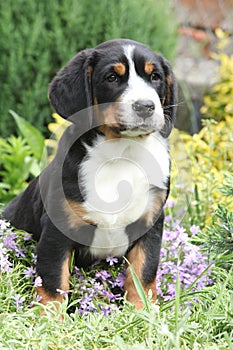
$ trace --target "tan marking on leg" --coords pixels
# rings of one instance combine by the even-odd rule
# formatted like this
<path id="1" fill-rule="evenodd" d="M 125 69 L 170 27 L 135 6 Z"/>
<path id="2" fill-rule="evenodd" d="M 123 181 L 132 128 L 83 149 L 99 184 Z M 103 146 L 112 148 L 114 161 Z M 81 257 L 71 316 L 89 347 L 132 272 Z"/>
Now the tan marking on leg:
<path id="1" fill-rule="evenodd" d="M 94 222 L 88 219 L 88 213 L 85 208 L 84 208 L 82 203 L 73 201 L 74 200 L 65 200 L 63 204 L 63 206 L 64 210 L 67 215 L 68 219 L 68 226 L 72 229 L 79 227 L 83 225 L 88 225 L 86 224 L 94 225 Z"/>
<path id="2" fill-rule="evenodd" d="M 142 278 L 142 273 L 145 261 L 145 253 L 139 242 L 133 247 L 129 253 L 128 252 L 127 258 L 129 262 L 132 266 L 137 276 L 142 284 L 144 290 L 146 294 L 146 296 L 151 288 L 152 294 L 152 301 L 156 301 L 156 283 L 155 279 L 152 283 L 147 284 L 143 283 Z M 126 273 L 126 277 L 124 287 L 126 293 L 127 291 L 126 298 L 127 300 L 134 305 L 136 309 L 140 309 L 144 307 L 143 301 L 140 298 L 136 289 L 131 272 L 129 266 L 127 266 Z"/>
<path id="3" fill-rule="evenodd" d="M 113 68 L 116 73 L 120 76 L 123 76 L 125 74 L 126 70 L 126 68 L 124 64 L 122 63 L 116 63 Z"/>
<path id="4" fill-rule="evenodd" d="M 150 62 L 145 62 L 145 64 L 144 69 L 146 74 L 151 75 L 154 70 L 154 64 Z"/>
<path id="5" fill-rule="evenodd" d="M 47 305 L 48 301 L 49 302 L 57 301 L 61 303 L 63 300 L 63 296 L 59 293 L 57 293 L 54 295 L 51 294 L 47 291 L 41 286 L 42 287 L 36 287 L 36 295 L 40 297 L 40 301 L 39 302 L 44 305 Z"/>
<path id="6" fill-rule="evenodd" d="M 52 302 L 56 301 L 60 303 L 62 303 L 65 298 L 62 294 L 58 292 L 54 294 L 49 293 L 43 286 L 39 287 L 36 287 L 35 291 L 36 291 L 37 296 L 41 297 L 39 302 L 45 306 L 50 302 Z M 68 294 L 69 290 L 70 267 L 71 255 L 71 254 L 69 254 L 65 260 L 64 260 L 61 271 L 61 279 L 60 290 Z M 43 310 L 41 313 L 42 317 L 44 313 L 44 311 Z M 56 305 L 55 308 L 58 309 L 59 305 Z M 61 315 L 61 320 L 63 320 L 63 318 Z M 43 280 L 42 283 L 43 285 Z"/>
<path id="7" fill-rule="evenodd" d="M 167 190 L 159 189 L 155 189 L 155 195 L 154 200 L 152 205 L 149 209 L 142 217 L 145 221 L 147 226 L 149 227 L 153 225 L 154 222 L 160 213 L 160 212 L 162 208 L 165 203 L 167 195 Z"/>
<path id="8" fill-rule="evenodd" d="M 61 287 L 60 289 L 65 292 L 68 293 L 69 289 L 69 284 L 70 272 L 71 254 L 71 252 L 64 261 L 62 267 L 61 283 Z"/>

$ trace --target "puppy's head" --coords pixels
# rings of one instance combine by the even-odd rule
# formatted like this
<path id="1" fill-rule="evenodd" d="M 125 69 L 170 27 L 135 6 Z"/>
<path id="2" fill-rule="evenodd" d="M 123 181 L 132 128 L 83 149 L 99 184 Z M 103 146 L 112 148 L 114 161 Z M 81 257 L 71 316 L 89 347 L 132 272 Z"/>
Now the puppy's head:
<path id="1" fill-rule="evenodd" d="M 155 53 L 144 45 L 134 41 L 123 39 L 107 41 L 93 49 L 84 50 L 73 58 L 57 75 L 50 84 L 49 97 L 52 105 L 62 117 L 67 118 L 79 111 L 93 105 L 102 119 L 100 124 L 104 124 L 100 127 L 104 133 L 111 131 L 114 135 L 139 136 L 146 135 L 155 131 L 159 131 L 163 137 L 167 137 L 170 133 L 174 123 L 176 107 L 176 88 L 175 79 L 169 63 L 162 56 Z"/>

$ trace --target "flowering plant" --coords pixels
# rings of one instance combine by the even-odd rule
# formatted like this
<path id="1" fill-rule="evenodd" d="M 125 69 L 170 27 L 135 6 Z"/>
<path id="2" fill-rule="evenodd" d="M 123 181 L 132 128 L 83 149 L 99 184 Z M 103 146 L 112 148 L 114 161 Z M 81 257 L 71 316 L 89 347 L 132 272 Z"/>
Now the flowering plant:
<path id="1" fill-rule="evenodd" d="M 178 225 L 177 227 L 166 229 L 164 231 L 162 248 L 161 249 L 160 264 L 157 276 L 157 290 L 159 299 L 168 300 L 175 298 L 176 292 L 176 284 L 179 273 L 180 290 L 184 291 L 193 285 L 192 291 L 197 291 L 212 283 L 211 274 L 208 270 L 209 263 L 207 254 L 203 254 L 200 247 L 191 243 L 191 240 L 188 234 L 184 228 Z M 192 225 L 189 230 L 191 235 L 197 235 L 199 230 L 198 226 Z"/>
<path id="2" fill-rule="evenodd" d="M 200 247 L 191 243 L 188 235 L 180 225 L 169 229 L 165 229 L 163 243 L 161 251 L 161 260 L 157 278 L 157 290 L 160 301 L 172 300 L 175 296 L 176 290 L 176 281 L 177 275 L 179 272 L 181 288 L 184 291 L 193 284 L 193 290 L 199 290 L 211 282 L 210 273 L 201 274 L 208 267 L 208 260 L 207 255 L 202 255 Z M 123 293 L 123 288 L 125 276 L 125 265 L 123 259 L 119 259 L 115 257 L 109 257 L 104 261 L 98 262 L 87 271 L 74 267 L 71 282 L 72 289 L 70 295 L 71 306 L 76 308 L 81 315 L 87 312 L 101 312 L 106 315 L 113 311 L 121 302 Z M 43 285 L 43 281 L 38 275 L 36 278 L 34 265 L 36 260 L 34 243 L 30 240 L 30 236 L 22 232 L 15 233 L 7 222 L 0 220 L 0 274 L 8 273 L 9 277 L 14 267 L 15 255 L 22 265 L 22 282 L 26 285 L 29 290 L 29 294 L 32 298 L 33 289 L 35 285 Z M 29 298 L 25 298 L 19 290 L 14 290 L 14 303 L 16 308 L 20 310 L 24 307 L 31 305 Z M 190 233 L 195 236 L 198 233 L 199 227 L 193 226 L 190 229 Z M 166 226 L 170 226 L 170 216 L 166 216 Z M 202 275 L 195 284 L 195 279 Z M 65 293 L 59 289 L 58 292 Z"/>

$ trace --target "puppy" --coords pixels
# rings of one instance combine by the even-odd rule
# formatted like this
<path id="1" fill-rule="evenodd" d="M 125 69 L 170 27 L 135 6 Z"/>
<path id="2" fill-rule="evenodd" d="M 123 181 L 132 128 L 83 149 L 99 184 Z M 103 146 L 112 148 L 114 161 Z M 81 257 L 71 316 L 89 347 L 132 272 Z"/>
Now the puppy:
<path id="1" fill-rule="evenodd" d="M 168 61 L 141 43 L 124 39 L 106 41 L 95 48 L 85 50 L 77 54 L 64 68 L 60 70 L 49 86 L 49 98 L 52 106 L 59 115 L 73 122 L 61 138 L 56 156 L 40 176 L 33 180 L 25 191 L 10 202 L 2 214 L 17 228 L 30 232 L 38 242 L 36 272 L 42 279 L 42 286 L 36 289 L 43 305 L 50 301 L 62 301 L 62 296 L 57 290 L 69 291 L 69 268 L 72 251 L 75 251 L 75 262 L 78 267 L 88 266 L 96 260 L 112 256 L 126 256 L 139 278 L 146 293 L 152 290 L 152 300 L 156 300 L 156 276 L 159 260 L 164 218 L 163 208 L 169 192 L 170 180 L 170 163 L 167 139 L 173 126 L 176 109 L 176 86 L 175 79 Z M 135 288 L 129 267 L 127 267 L 124 287 L 127 299 L 138 308 L 142 308 L 143 304 Z"/>

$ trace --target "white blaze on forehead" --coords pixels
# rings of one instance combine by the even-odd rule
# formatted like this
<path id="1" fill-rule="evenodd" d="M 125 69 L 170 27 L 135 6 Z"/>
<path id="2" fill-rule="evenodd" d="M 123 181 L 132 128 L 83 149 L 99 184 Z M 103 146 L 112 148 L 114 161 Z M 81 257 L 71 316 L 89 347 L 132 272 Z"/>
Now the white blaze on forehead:
<path id="1" fill-rule="evenodd" d="M 144 99 L 153 101 L 155 105 L 155 113 L 163 116 L 163 111 L 159 96 L 158 95 L 154 88 L 153 88 L 141 77 L 137 73 L 135 68 L 135 64 L 133 60 L 133 56 L 135 48 L 136 47 L 132 45 L 128 45 L 123 47 L 126 56 L 128 61 L 129 67 L 129 75 L 128 86 L 125 92 L 122 97 L 122 102 L 127 103 L 132 103 L 138 100 L 142 100 Z"/>

